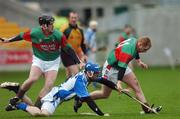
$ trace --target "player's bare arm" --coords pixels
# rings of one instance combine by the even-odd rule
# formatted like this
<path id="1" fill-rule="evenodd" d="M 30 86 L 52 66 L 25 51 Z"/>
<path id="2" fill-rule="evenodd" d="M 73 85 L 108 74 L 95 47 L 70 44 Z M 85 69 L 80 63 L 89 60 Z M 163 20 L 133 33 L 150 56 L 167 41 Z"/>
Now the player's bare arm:
<path id="1" fill-rule="evenodd" d="M 148 65 L 144 63 L 141 59 L 137 59 L 136 61 L 139 66 L 145 69 L 148 69 Z"/>

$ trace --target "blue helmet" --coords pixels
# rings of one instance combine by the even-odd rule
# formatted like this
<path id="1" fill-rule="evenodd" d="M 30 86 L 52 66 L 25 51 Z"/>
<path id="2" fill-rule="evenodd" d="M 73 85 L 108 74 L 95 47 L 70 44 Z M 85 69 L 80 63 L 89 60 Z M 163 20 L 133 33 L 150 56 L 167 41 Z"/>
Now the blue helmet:
<path id="1" fill-rule="evenodd" d="M 90 62 L 86 63 L 85 67 L 85 71 L 91 71 L 96 72 L 100 72 L 100 68 L 99 65 L 94 63 L 93 63 Z"/>

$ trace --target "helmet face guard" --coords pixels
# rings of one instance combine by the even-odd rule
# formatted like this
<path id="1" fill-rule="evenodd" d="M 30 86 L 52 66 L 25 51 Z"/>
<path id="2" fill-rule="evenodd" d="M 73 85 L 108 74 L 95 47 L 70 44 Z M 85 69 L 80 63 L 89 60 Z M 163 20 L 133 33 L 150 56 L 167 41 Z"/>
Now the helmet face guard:
<path id="1" fill-rule="evenodd" d="M 92 74 L 97 77 L 98 77 L 100 73 L 100 69 L 98 64 L 96 64 L 88 62 L 85 66 L 85 71 L 87 72 L 91 72 L 91 74 Z"/>
<path id="2" fill-rule="evenodd" d="M 47 26 L 54 23 L 55 20 L 52 16 L 48 15 L 43 15 L 39 17 L 39 24 L 40 26 L 44 24 L 48 25 Z"/>

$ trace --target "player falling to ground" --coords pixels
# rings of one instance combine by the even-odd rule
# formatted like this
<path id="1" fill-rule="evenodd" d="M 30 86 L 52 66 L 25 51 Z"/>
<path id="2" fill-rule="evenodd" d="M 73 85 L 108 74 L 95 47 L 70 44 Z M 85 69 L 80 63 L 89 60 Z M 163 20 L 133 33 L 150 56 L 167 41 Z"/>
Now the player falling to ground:
<path id="1" fill-rule="evenodd" d="M 87 87 L 90 82 L 94 82 L 95 81 L 106 85 L 113 89 L 118 91 L 116 86 L 113 82 L 103 79 L 100 77 L 98 77 L 100 72 L 100 70 L 99 65 L 92 63 L 87 63 L 85 66 L 85 70 L 82 71 L 76 74 L 75 76 L 71 77 L 65 82 L 56 87 L 53 87 L 51 91 L 41 99 L 42 105 L 41 109 L 38 108 L 34 106 L 31 106 L 23 102 L 16 103 L 15 105 L 11 106 L 11 110 L 7 110 L 10 111 L 17 109 L 25 111 L 34 116 L 49 116 L 53 114 L 55 110 L 58 106 L 60 104 L 65 100 L 71 99 L 71 98 L 76 95 L 81 98 L 79 99 L 83 102 L 86 102 L 87 104 L 97 115 L 102 116 L 108 116 L 108 114 L 103 113 L 98 107 L 95 102 L 91 99 L 90 95 L 89 95 Z"/>
<path id="2" fill-rule="evenodd" d="M 54 29 L 53 22 L 54 24 L 54 18 L 51 16 L 47 15 L 43 15 L 39 17 L 39 24 L 40 26 L 33 28 L 27 32 L 21 33 L 18 35 L 14 37 L 9 39 L 5 39 L 1 38 L 1 40 L 5 43 L 6 43 L 23 40 L 23 39 L 32 43 L 33 57 L 32 63 L 28 79 L 24 82 L 20 88 L 15 91 L 17 93 L 15 97 L 11 99 L 10 100 L 10 105 L 12 105 L 18 101 L 18 100 L 23 98 L 24 95 L 39 78 L 43 75 L 45 79 L 44 87 L 41 90 L 38 97 L 35 105 L 39 107 L 40 105 L 40 99 L 43 97 L 50 91 L 54 84 L 55 80 L 57 76 L 60 63 L 60 49 L 68 54 L 75 63 L 80 63 L 79 59 L 78 58 L 72 48 L 66 42 L 66 37 L 59 31 Z M 29 104 L 32 105 L 32 101 L 29 101 Z M 61 60 L 65 60 L 67 59 L 63 59 Z"/>
<path id="3" fill-rule="evenodd" d="M 84 39 L 83 30 L 78 26 L 77 21 L 78 23 L 78 17 L 79 19 L 78 13 L 74 12 L 70 12 L 69 15 L 69 23 L 64 25 L 60 30 L 63 32 L 67 39 L 67 42 L 71 45 L 75 52 L 82 62 L 86 62 L 87 60 L 87 56 L 85 55 L 86 53 L 86 47 L 84 43 Z M 62 59 L 67 59 L 62 61 L 63 64 L 66 68 L 66 76 L 69 77 L 75 75 L 79 70 L 78 66 L 70 57 L 69 59 L 69 55 L 66 54 L 66 53 L 62 51 L 61 56 Z"/>
<path id="4" fill-rule="evenodd" d="M 103 67 L 102 74 L 103 78 L 111 81 L 117 84 L 117 88 L 120 90 L 122 90 L 121 83 L 121 81 L 125 83 L 131 88 L 132 88 L 135 94 L 136 98 L 142 102 L 146 105 L 149 106 L 137 79 L 135 75 L 132 71 L 128 66 L 128 64 L 132 59 L 136 57 L 137 53 L 144 53 L 150 49 L 151 47 L 151 41 L 149 37 L 140 37 L 139 39 L 131 38 L 125 41 L 120 43 L 115 49 L 111 51 Z M 112 89 L 104 85 L 103 85 L 101 90 L 98 90 L 91 93 L 90 95 L 93 100 L 98 99 L 103 99 L 108 98 L 111 93 Z M 76 112 L 81 105 L 81 102 L 77 99 L 74 108 L 77 110 L 75 110 Z M 145 113 L 152 113 L 151 111 L 144 106 L 142 104 L 142 109 L 144 112 Z M 154 109 L 157 111 L 157 112 L 161 110 L 161 106 Z M 129 77 L 133 77 L 134 78 L 129 78 Z"/>

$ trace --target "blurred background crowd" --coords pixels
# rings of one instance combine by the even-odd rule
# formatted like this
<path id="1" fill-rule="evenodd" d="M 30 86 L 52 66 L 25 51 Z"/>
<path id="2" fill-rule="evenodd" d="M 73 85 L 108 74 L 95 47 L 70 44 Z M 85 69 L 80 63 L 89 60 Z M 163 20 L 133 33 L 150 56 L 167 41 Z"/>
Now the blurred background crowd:
<path id="1" fill-rule="evenodd" d="M 178 0 L 38 0 L 0 0 L 0 37 L 5 37 L 9 38 L 20 33 L 38 25 L 38 16 L 45 14 L 52 14 L 55 18 L 55 28 L 60 29 L 62 25 L 68 22 L 68 14 L 72 11 L 76 11 L 79 15 L 79 20 L 78 24 L 83 28 L 86 42 L 90 49 L 90 59 L 97 62 L 101 64 L 104 63 L 106 57 L 108 52 L 113 49 L 123 35 L 123 37 L 130 37 L 149 36 L 152 40 L 152 49 L 146 54 L 140 57 L 149 65 L 152 66 L 168 66 L 173 69 L 178 65 L 180 65 L 180 50 L 179 46 L 180 42 L 180 11 L 180 1 Z M 0 44 L 0 70 L 11 70 L 15 69 L 21 70 L 28 69 L 31 61 L 31 45 L 25 41 L 18 42 L 7 44 Z M 92 33 L 90 33 L 90 29 L 92 29 Z M 88 39 L 94 39 L 91 41 Z M 28 63 L 29 65 L 23 65 Z"/>

